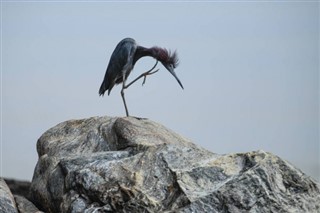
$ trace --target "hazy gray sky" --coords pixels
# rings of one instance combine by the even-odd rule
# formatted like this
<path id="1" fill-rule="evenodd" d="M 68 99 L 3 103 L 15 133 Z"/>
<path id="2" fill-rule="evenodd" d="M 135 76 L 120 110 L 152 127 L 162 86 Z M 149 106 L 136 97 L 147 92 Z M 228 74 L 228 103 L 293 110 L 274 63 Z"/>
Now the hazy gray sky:
<path id="1" fill-rule="evenodd" d="M 98 90 L 103 79 L 109 59 L 117 43 L 125 37 L 132 37 L 142 46 L 149 47 L 156 45 L 179 51 L 180 64 L 176 71 L 185 88 L 181 89 L 174 78 L 159 64 L 160 72 L 148 78 L 143 88 L 139 82 L 125 92 L 129 111 L 133 116 L 146 117 L 162 124 L 215 153 L 249 152 L 255 150 L 264 150 L 275 154 L 287 160 L 315 179 L 320 179 L 319 164 L 319 1 L 245 2 L 124 2 L 28 1 L 1 1 L 2 33 L 1 95 L 2 99 L 1 176 L 31 180 L 37 159 L 36 141 L 46 130 L 63 121 L 98 116 L 126 116 L 120 94 L 120 86 L 115 87 L 109 96 L 99 97 Z M 156 62 L 151 58 L 142 58 L 131 74 L 131 79 L 150 68 Z"/>

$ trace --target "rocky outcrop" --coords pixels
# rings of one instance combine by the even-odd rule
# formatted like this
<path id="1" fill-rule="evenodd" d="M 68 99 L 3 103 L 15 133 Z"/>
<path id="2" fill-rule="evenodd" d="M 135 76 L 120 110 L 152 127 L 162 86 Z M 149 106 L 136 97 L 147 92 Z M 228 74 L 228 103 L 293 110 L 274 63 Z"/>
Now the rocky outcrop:
<path id="1" fill-rule="evenodd" d="M 26 197 L 18 195 L 14 195 L 15 200 L 16 202 L 17 208 L 20 213 L 42 213 L 44 212 L 40 211 L 39 210 L 33 203 L 29 201 Z"/>
<path id="2" fill-rule="evenodd" d="M 87 119 L 66 121 L 50 129 L 41 136 L 37 144 L 39 159 L 34 173 L 30 193 L 30 198 L 36 206 L 46 212 L 66 212 L 70 213 L 83 212 L 233 212 L 320 212 L 319 184 L 314 181 L 292 165 L 278 157 L 263 151 L 244 153 L 220 155 L 212 153 L 197 146 L 187 139 L 152 121 L 130 117 L 123 118 L 95 117 Z"/>
<path id="3" fill-rule="evenodd" d="M 28 196 L 31 183 L 27 181 L 21 181 L 10 179 L 4 179 L 0 177 L 0 213 L 44 213 L 38 209 L 32 202 L 27 199 Z"/>
<path id="4" fill-rule="evenodd" d="M 18 212 L 15 201 L 13 195 L 10 190 L 5 181 L 3 180 L 5 179 L 0 178 L 0 212 L 3 213 L 18 213 Z"/>
<path id="5" fill-rule="evenodd" d="M 4 180 L 12 193 L 12 194 L 17 195 L 23 196 L 24 197 L 28 197 L 29 193 L 29 189 L 30 189 L 31 182 L 27 181 L 18 180 L 5 178 Z"/>

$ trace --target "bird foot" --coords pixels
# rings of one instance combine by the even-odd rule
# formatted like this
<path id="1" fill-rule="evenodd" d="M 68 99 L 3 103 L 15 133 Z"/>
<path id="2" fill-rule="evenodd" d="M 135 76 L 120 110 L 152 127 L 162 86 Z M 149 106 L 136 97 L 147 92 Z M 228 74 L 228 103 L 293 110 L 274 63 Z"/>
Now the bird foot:
<path id="1" fill-rule="evenodd" d="M 144 85 L 146 80 L 146 76 L 151 75 L 159 71 L 159 69 L 158 69 L 154 71 L 155 68 L 158 62 L 157 60 L 155 64 L 149 71 L 143 73 L 140 75 L 135 79 L 133 81 L 126 85 L 124 83 L 123 88 L 123 89 L 127 89 L 129 87 L 135 82 L 141 78 L 144 77 L 144 79 L 142 85 Z"/>
<path id="2" fill-rule="evenodd" d="M 159 71 L 159 69 L 158 69 L 154 71 L 151 70 L 142 74 L 144 78 L 142 84 L 142 86 L 145 84 L 146 78 L 148 75 L 151 75 Z"/>
<path id="3" fill-rule="evenodd" d="M 129 117 L 132 117 L 138 120 L 147 120 L 149 118 L 144 118 L 132 116 Z"/>

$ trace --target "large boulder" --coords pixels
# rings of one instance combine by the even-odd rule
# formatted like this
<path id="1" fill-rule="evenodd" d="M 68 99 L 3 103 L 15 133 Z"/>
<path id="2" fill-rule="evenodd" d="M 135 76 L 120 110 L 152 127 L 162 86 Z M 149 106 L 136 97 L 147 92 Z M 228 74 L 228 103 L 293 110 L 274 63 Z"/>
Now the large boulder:
<path id="1" fill-rule="evenodd" d="M 89 119 L 65 121 L 50 129 L 41 136 L 37 143 L 37 148 L 39 159 L 35 169 L 30 192 L 30 198 L 40 209 L 46 212 L 66 212 L 70 213 L 91 212 L 320 212 L 320 205 L 319 184 L 287 162 L 272 154 L 262 151 L 223 155 L 215 154 L 195 145 L 190 141 L 159 124 L 146 119 L 140 119 L 132 117 L 121 118 L 105 117 L 94 117 Z"/>

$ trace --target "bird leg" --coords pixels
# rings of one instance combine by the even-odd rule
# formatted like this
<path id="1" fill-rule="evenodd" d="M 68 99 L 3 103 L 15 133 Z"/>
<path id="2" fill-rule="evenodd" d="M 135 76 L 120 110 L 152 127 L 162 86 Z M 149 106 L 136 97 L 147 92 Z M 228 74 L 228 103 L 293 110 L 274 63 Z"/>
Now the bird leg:
<path id="1" fill-rule="evenodd" d="M 152 72 L 151 71 L 151 70 L 147 72 L 143 73 L 144 81 L 143 79 L 142 86 L 145 84 L 146 78 L 148 75 L 151 75 L 159 71 L 159 69 L 156 70 Z"/>
<path id="2" fill-rule="evenodd" d="M 143 77 L 144 77 L 144 79 L 142 85 L 144 85 L 146 80 L 146 77 L 149 75 L 151 75 L 159 71 L 159 69 L 158 69 L 154 71 L 153 70 L 156 66 L 158 62 L 158 60 L 157 60 L 154 66 L 148 71 L 143 73 L 127 85 L 125 83 L 126 81 L 125 74 L 123 74 L 123 81 L 122 85 L 121 94 L 125 108 L 127 118 L 129 115 L 129 114 L 125 99 L 124 90 L 126 89 L 138 80 Z"/>
<path id="3" fill-rule="evenodd" d="M 125 75 L 123 75 L 123 82 L 122 87 L 121 94 L 125 108 L 127 118 L 129 115 L 128 108 L 127 107 L 124 94 L 124 90 L 126 89 L 125 82 Z"/>
<path id="4" fill-rule="evenodd" d="M 122 88 L 126 89 L 138 80 L 143 77 L 144 77 L 144 79 L 142 85 L 144 85 L 146 80 L 146 77 L 149 75 L 151 75 L 159 71 L 159 69 L 158 69 L 154 71 L 153 70 L 157 65 L 158 61 L 159 60 L 157 60 L 154 66 L 148 71 L 143 73 L 127 85 L 126 85 Z"/>

